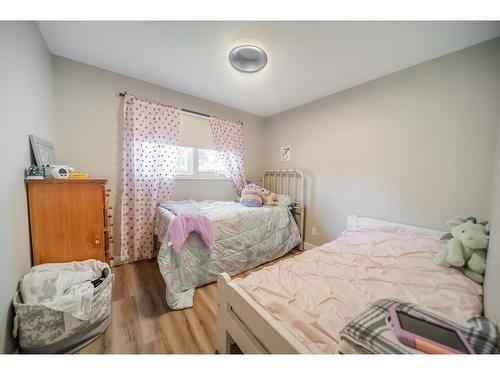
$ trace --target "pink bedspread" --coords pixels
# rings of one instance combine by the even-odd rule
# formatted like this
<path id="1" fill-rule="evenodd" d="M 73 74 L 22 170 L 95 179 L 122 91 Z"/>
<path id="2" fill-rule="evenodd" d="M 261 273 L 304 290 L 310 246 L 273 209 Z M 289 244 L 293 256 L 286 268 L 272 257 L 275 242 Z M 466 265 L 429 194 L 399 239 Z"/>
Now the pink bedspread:
<path id="1" fill-rule="evenodd" d="M 255 272 L 244 278 L 235 280 L 238 284 L 313 353 L 336 353 L 339 340 L 339 332 L 351 319 L 360 313 L 372 303 L 383 298 L 396 298 L 442 312 L 453 318 L 463 320 L 482 313 L 482 287 L 464 276 L 459 270 L 444 267 L 434 264 L 433 258 L 443 244 L 437 237 L 401 228 L 364 228 L 342 232 L 337 240 Z"/>

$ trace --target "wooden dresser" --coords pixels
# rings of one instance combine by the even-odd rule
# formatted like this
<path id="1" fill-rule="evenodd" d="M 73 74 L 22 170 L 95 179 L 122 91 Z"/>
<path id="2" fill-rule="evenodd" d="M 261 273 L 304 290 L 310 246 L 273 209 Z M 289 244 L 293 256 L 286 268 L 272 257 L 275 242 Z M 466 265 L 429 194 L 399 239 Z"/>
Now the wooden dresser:
<path id="1" fill-rule="evenodd" d="M 43 263 L 78 261 L 89 259 L 95 259 L 103 261 L 109 261 L 109 225 L 108 200 L 109 192 L 106 188 L 106 179 L 67 180 L 61 179 L 46 179 L 44 180 L 26 180 L 27 188 L 32 250 L 32 262 L 34 266 Z"/>

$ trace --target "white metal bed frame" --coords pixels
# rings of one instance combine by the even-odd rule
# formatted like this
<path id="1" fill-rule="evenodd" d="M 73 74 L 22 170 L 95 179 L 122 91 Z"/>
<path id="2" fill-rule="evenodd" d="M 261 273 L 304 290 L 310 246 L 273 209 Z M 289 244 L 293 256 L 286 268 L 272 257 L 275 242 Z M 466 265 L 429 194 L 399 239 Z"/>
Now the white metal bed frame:
<path id="1" fill-rule="evenodd" d="M 293 213 L 295 219 L 298 225 L 301 238 L 300 250 L 304 250 L 305 222 L 305 184 L 304 175 L 302 171 L 295 169 L 270 169 L 263 172 L 262 183 L 263 187 L 277 194 L 289 195 L 294 200 Z"/>
<path id="2" fill-rule="evenodd" d="M 250 354 L 288 354 L 311 353 L 308 349 L 290 333 L 263 308 L 236 284 L 225 272 L 218 276 L 217 285 L 218 295 L 217 338 L 217 351 L 221 354 L 229 354 L 232 342 L 236 343 L 242 352 Z M 441 236 L 444 232 L 427 228 L 423 228 L 369 218 L 350 215 L 347 219 L 347 229 L 374 226 L 399 226 L 414 229 Z"/>

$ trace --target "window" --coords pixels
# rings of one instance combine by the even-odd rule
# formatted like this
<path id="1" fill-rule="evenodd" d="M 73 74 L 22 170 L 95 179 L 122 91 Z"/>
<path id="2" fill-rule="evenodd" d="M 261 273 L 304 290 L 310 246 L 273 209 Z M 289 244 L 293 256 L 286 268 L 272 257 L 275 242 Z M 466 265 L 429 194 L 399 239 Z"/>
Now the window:
<path id="1" fill-rule="evenodd" d="M 221 161 L 218 152 L 214 150 L 198 148 L 185 147 L 177 146 L 177 166 L 176 179 L 224 179 L 228 178 L 223 175 L 224 169 Z"/>
<path id="2" fill-rule="evenodd" d="M 201 149 L 197 149 L 198 171 L 200 173 L 209 173 L 224 174 L 224 168 L 222 163 L 219 157 L 219 153 L 214 150 Z"/>
<path id="3" fill-rule="evenodd" d="M 193 148 L 183 147 L 177 147 L 176 173 L 178 175 L 193 175 Z"/>

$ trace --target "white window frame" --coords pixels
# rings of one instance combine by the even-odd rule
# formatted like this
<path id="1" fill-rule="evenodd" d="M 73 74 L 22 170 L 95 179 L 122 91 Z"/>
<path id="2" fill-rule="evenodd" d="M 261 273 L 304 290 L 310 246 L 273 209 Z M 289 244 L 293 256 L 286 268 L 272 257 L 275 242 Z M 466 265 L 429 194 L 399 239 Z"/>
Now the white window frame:
<path id="1" fill-rule="evenodd" d="M 199 172 L 198 167 L 198 152 L 199 148 L 193 147 L 189 147 L 193 150 L 192 157 L 192 168 L 193 174 L 188 174 L 176 173 L 174 180 L 202 180 L 206 181 L 215 180 L 215 181 L 220 180 L 224 181 L 227 180 L 231 180 L 227 176 L 220 174 L 212 172 Z"/>

